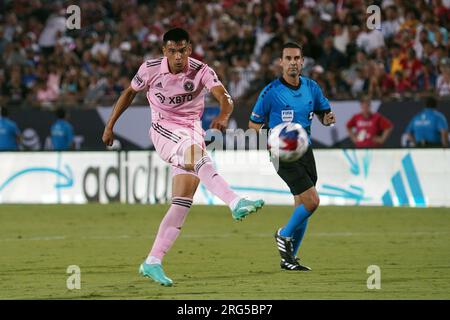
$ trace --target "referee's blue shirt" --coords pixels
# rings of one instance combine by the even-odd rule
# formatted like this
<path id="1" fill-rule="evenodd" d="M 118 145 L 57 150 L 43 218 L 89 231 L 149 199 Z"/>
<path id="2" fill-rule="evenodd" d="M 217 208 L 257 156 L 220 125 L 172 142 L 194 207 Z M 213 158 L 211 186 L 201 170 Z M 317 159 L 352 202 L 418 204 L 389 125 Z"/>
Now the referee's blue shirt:
<path id="1" fill-rule="evenodd" d="M 257 123 L 263 123 L 267 120 L 270 129 L 283 122 L 292 122 L 301 124 L 310 137 L 311 125 L 314 113 L 320 113 L 331 109 L 328 99 L 324 97 L 321 89 L 315 81 L 306 77 L 301 76 L 299 86 L 295 87 L 286 82 L 282 77 L 271 82 L 262 90 L 257 100 L 250 117 L 251 121 Z"/>
<path id="2" fill-rule="evenodd" d="M 52 126 L 51 129 L 51 138 L 53 149 L 57 151 L 62 151 L 69 150 L 72 144 L 73 140 L 73 129 L 71 125 L 66 121 L 62 119 L 58 119 Z"/>
<path id="3" fill-rule="evenodd" d="M 0 117 L 0 151 L 14 151 L 18 150 L 17 138 L 20 134 L 20 131 L 17 126 L 15 122 L 11 120 L 6 118 Z"/>
<path id="4" fill-rule="evenodd" d="M 406 132 L 413 135 L 416 142 L 424 141 L 428 143 L 439 144 L 441 143 L 441 130 L 448 130 L 448 124 L 445 116 L 441 113 L 432 108 L 426 108 L 412 119 L 407 127 Z"/>

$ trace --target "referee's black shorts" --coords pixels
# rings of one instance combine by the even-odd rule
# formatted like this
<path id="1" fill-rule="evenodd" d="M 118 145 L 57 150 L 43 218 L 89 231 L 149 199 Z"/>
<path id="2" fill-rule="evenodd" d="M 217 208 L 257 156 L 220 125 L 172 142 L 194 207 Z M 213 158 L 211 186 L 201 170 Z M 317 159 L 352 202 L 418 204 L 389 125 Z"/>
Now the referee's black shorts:
<path id="1" fill-rule="evenodd" d="M 279 162 L 279 168 L 277 172 L 280 177 L 285 181 L 293 195 L 298 195 L 302 193 L 312 187 L 316 185 L 317 179 L 317 174 L 314 156 L 311 145 L 305 154 L 301 158 L 294 162 Z M 275 169 L 277 167 L 274 165 Z"/>

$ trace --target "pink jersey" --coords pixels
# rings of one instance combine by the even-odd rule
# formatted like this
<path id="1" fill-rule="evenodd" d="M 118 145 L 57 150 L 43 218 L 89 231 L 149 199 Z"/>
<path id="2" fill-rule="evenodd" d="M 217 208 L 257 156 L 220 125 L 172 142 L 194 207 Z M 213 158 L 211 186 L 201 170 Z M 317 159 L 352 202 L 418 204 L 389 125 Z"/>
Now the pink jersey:
<path id="1" fill-rule="evenodd" d="M 196 121 L 200 119 L 204 109 L 204 97 L 208 90 L 215 86 L 222 85 L 214 71 L 207 65 L 198 60 L 192 58 L 188 58 L 188 64 L 186 68 L 183 72 L 176 74 L 170 74 L 167 57 L 145 61 L 140 67 L 137 73 L 131 82 L 132 88 L 136 91 L 147 90 L 147 97 L 153 112 L 159 113 L 164 117 L 174 121 L 183 122 L 189 122 Z"/>

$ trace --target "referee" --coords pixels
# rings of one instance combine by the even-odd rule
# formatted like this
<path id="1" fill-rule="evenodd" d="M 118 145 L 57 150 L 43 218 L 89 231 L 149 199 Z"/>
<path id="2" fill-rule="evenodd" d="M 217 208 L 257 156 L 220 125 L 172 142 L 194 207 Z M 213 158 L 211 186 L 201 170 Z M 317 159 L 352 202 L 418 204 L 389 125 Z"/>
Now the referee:
<path id="1" fill-rule="evenodd" d="M 321 89 L 315 81 L 306 77 L 300 76 L 304 60 L 301 46 L 290 42 L 283 45 L 281 54 L 280 63 L 283 73 L 281 77 L 271 82 L 261 92 L 250 116 L 249 127 L 259 131 L 267 120 L 270 129 L 283 122 L 292 122 L 301 124 L 310 137 L 311 125 L 314 114 L 318 116 L 323 125 L 328 126 L 335 123 L 335 117 L 331 110 L 328 100 L 323 95 Z M 310 146 L 305 154 L 297 161 L 290 163 L 280 162 L 277 173 L 285 181 L 294 197 L 295 208 L 291 217 L 285 226 L 279 229 L 275 234 L 276 243 L 281 257 L 280 265 L 283 270 L 310 271 L 309 267 L 300 264 L 297 254 L 306 229 L 309 218 L 319 205 L 319 196 L 315 188 L 317 180 L 317 173 L 310 138 L 309 140 Z"/>
<path id="2" fill-rule="evenodd" d="M 406 129 L 407 140 L 409 141 L 412 146 L 421 147 L 449 147 L 448 128 L 448 123 L 444 115 L 440 112 L 436 110 L 437 106 L 437 99 L 433 96 L 426 97 L 425 107 L 422 111 L 413 117 Z"/>

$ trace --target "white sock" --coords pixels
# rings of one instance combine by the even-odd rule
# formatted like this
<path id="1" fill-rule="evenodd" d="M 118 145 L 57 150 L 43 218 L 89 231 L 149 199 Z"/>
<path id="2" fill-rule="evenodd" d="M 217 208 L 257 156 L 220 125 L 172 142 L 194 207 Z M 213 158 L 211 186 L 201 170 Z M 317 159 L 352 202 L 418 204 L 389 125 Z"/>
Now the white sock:
<path id="1" fill-rule="evenodd" d="M 153 256 L 148 256 L 145 262 L 147 263 L 145 264 L 161 264 L 161 260 Z"/>
<path id="2" fill-rule="evenodd" d="M 239 197 L 237 197 L 233 200 L 232 200 L 229 206 L 231 210 L 234 210 L 236 208 L 237 204 L 241 198 Z"/>

